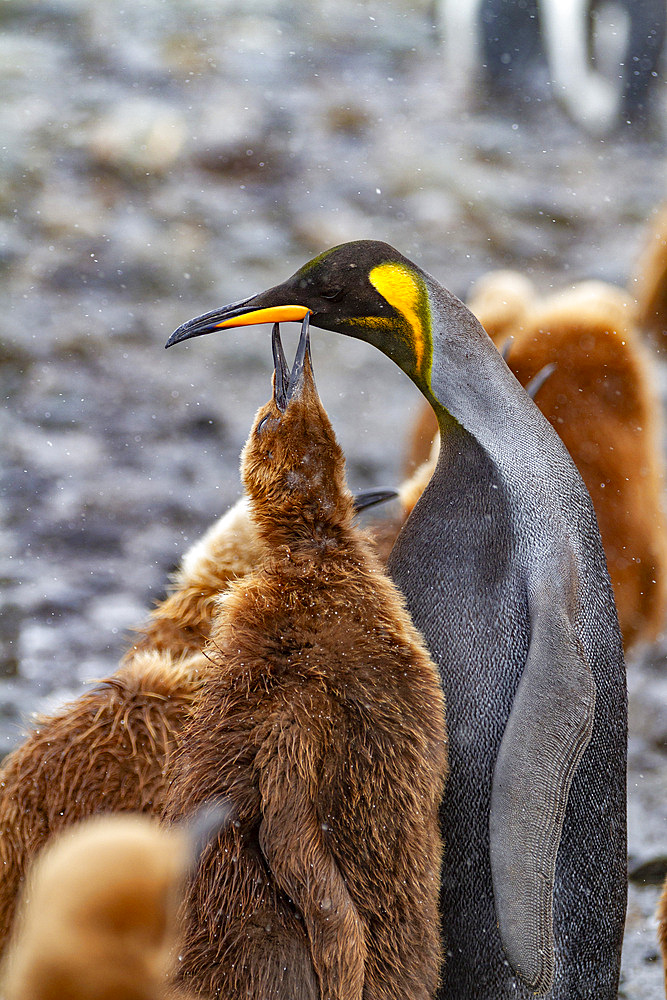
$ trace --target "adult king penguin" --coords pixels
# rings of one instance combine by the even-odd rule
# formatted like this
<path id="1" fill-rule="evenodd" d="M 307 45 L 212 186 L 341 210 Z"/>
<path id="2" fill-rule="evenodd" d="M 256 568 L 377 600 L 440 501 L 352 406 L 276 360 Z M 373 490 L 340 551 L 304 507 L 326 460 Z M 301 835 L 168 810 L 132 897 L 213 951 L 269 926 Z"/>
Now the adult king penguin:
<path id="1" fill-rule="evenodd" d="M 183 324 L 166 345 L 224 328 L 301 319 L 309 311 L 312 324 L 370 342 L 396 362 L 423 393 L 437 414 L 442 444 L 436 471 L 393 547 L 388 566 L 442 674 L 450 739 L 450 778 L 441 809 L 445 856 L 442 878 L 441 909 L 446 960 L 439 996 L 448 1000 L 524 1000 L 538 992 L 555 1000 L 616 999 L 626 899 L 626 689 L 620 632 L 597 524 L 590 498 L 560 439 L 513 376 L 486 333 L 465 305 L 388 244 L 361 240 L 336 247 L 311 260 L 283 284 Z"/>

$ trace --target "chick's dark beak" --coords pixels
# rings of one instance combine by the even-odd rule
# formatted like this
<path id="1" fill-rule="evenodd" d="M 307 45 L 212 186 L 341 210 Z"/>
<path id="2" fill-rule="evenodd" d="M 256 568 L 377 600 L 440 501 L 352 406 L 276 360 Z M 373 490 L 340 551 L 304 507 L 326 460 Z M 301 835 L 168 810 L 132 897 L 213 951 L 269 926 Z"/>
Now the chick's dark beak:
<path id="1" fill-rule="evenodd" d="M 309 313 L 307 310 L 303 318 L 301 332 L 291 373 L 287 365 L 280 336 L 279 323 L 275 323 L 272 332 L 272 347 L 275 371 L 274 384 L 274 398 L 279 411 L 284 412 L 292 399 L 298 398 L 304 386 L 306 369 L 312 371 L 310 364 Z"/>
<path id="2" fill-rule="evenodd" d="M 290 371 L 287 364 L 280 336 L 280 328 L 278 323 L 275 323 L 272 330 L 272 348 L 274 363 L 274 400 L 279 410 L 283 413 L 286 408 L 287 402 L 287 392 L 289 381 Z"/>
<path id="3" fill-rule="evenodd" d="M 243 326 L 294 321 L 301 321 L 309 310 L 305 306 L 293 304 L 281 304 L 278 298 L 274 293 L 279 291 L 278 287 L 267 292 L 255 295 L 209 312 L 186 322 L 173 332 L 164 346 L 168 348 L 183 341 L 219 330 Z M 273 298 L 278 299 L 274 305 Z"/>
<path id="4" fill-rule="evenodd" d="M 354 507 L 356 514 L 367 509 L 387 502 L 398 498 L 399 494 L 396 490 L 370 490 L 361 492 L 354 494 Z"/>

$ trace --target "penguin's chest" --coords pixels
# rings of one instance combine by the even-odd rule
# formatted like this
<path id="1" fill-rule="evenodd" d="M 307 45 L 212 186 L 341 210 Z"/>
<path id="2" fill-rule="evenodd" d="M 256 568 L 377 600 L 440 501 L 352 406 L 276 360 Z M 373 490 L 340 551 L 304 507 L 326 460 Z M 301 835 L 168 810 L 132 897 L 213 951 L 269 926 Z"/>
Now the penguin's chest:
<path id="1" fill-rule="evenodd" d="M 451 496 L 424 494 L 401 533 L 387 563 L 392 577 L 404 594 L 409 611 L 440 670 L 446 700 L 450 737 L 464 739 L 470 724 L 486 732 L 491 745 L 499 742 L 526 659 L 531 634 L 522 559 L 517 548 L 517 535 L 502 490 L 491 481 L 484 490 L 453 491 Z"/>

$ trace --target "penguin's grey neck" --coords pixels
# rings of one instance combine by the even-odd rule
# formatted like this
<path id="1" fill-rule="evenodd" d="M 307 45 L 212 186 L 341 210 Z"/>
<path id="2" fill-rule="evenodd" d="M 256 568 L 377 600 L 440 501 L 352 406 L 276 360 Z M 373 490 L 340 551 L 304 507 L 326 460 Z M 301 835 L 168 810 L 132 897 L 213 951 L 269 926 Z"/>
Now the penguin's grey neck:
<path id="1" fill-rule="evenodd" d="M 480 323 L 461 301 L 433 280 L 427 278 L 433 342 L 433 356 L 431 383 L 436 412 L 443 434 L 451 433 L 455 428 L 451 418 L 487 452 L 500 467 L 510 464 L 517 447 L 531 451 L 531 442 L 554 433 L 537 408 L 513 375 Z"/>

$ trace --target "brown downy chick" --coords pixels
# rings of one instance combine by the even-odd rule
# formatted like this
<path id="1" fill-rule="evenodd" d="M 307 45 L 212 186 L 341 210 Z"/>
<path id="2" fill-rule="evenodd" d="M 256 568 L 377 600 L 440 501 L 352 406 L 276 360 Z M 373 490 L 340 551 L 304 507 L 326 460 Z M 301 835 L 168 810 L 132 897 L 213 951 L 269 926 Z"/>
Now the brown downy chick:
<path id="1" fill-rule="evenodd" d="M 653 343 L 659 350 L 663 350 L 667 341 L 667 204 L 658 214 L 651 228 L 637 265 L 636 284 L 635 290 L 638 306 L 638 322 L 640 327 L 651 339 Z"/>
<path id="2" fill-rule="evenodd" d="M 660 411 L 644 350 L 635 330 L 632 304 L 615 288 L 597 283 L 586 283 L 544 300 L 534 309 L 522 333 L 515 337 L 507 362 L 523 385 L 547 363 L 556 362 L 556 369 L 537 394 L 536 403 L 560 435 L 575 462 L 591 496 L 599 524 L 626 650 L 638 641 L 654 640 L 663 626 L 667 607 L 667 531 L 662 503 L 664 483 Z"/>
<path id="3" fill-rule="evenodd" d="M 167 654 L 141 653 L 119 671 L 53 715 L 37 719 L 25 742 L 7 757 L 0 772 L 0 951 L 11 927 L 18 890 L 31 860 L 55 833 L 83 819 L 105 812 L 151 812 L 159 809 L 164 782 L 164 772 L 208 665 L 202 655 L 174 660 Z"/>
<path id="4" fill-rule="evenodd" d="M 482 324 L 489 335 L 497 346 L 501 346 L 508 337 L 513 336 L 523 328 L 537 299 L 537 293 L 531 281 L 519 272 L 508 270 L 491 271 L 479 278 L 471 288 L 467 301 L 468 306 Z"/>
<path id="5" fill-rule="evenodd" d="M 667 608 L 667 529 L 661 500 L 664 482 L 660 408 L 652 382 L 648 361 L 635 329 L 634 308 L 626 292 L 600 282 L 586 282 L 545 299 L 527 302 L 524 310 L 508 295 L 505 271 L 495 282 L 490 279 L 469 305 L 500 348 L 511 334 L 505 360 L 524 387 L 548 364 L 555 363 L 553 372 L 534 396 L 536 404 L 558 432 L 576 464 L 593 500 L 612 582 L 626 653 L 636 642 L 654 640 L 663 625 Z M 510 302 L 517 324 L 512 328 L 501 322 Z M 438 430 L 432 420 L 433 435 Z"/>
<path id="6" fill-rule="evenodd" d="M 665 991 L 666 998 L 667 996 L 667 879 L 664 884 L 658 905 L 656 916 L 658 923 L 658 940 L 662 957 Z"/>
<path id="7" fill-rule="evenodd" d="M 177 912 L 190 859 L 189 840 L 184 830 L 166 830 L 144 817 L 131 815 L 99 818 L 82 823 L 60 835 L 42 852 L 31 867 L 24 890 L 14 932 L 2 970 L 2 995 L 5 1000 L 161 1000 L 167 996 L 168 976 L 174 963 L 177 940 Z"/>
<path id="8" fill-rule="evenodd" d="M 244 497 L 211 527 L 186 554 L 174 582 L 174 592 L 154 610 L 139 639 L 125 655 L 118 671 L 52 715 L 37 717 L 22 744 L 7 757 L 0 769 L 0 953 L 10 930 L 18 891 L 29 863 L 53 834 L 92 815 L 117 811 L 159 811 L 166 764 L 182 731 L 184 719 L 201 685 L 208 663 L 201 653 L 208 640 L 216 602 L 231 581 L 248 573 L 258 562 L 261 546 Z"/>
<path id="9" fill-rule="evenodd" d="M 438 903 L 440 856 L 438 811 L 446 770 L 444 705 L 436 670 L 397 593 L 353 518 L 353 500 L 345 485 L 343 457 L 313 383 L 305 323 L 291 376 L 274 330 L 274 399 L 260 410 L 243 455 L 242 472 L 256 526 L 269 552 L 256 572 L 229 587 L 211 636 L 209 676 L 175 760 L 166 816 L 172 820 L 191 816 L 210 795 L 230 797 L 239 820 L 220 835 L 217 848 L 205 851 L 187 897 L 185 941 L 180 968 L 185 985 L 199 992 L 258 998 L 282 995 L 292 998 L 429 998 L 435 993 L 440 963 Z"/>
<path id="10" fill-rule="evenodd" d="M 127 652 L 117 672 L 51 716 L 37 718 L 22 745 L 9 755 L 0 770 L 0 861 L 3 865 L 0 886 L 0 953 L 11 925 L 17 893 L 28 863 L 55 832 L 96 813 L 119 811 L 159 811 L 166 763 L 182 732 L 184 720 L 204 678 L 209 662 L 201 654 L 208 640 L 218 598 L 233 580 L 244 576 L 257 566 L 263 549 L 245 497 L 220 518 L 186 554 L 174 582 L 174 592 L 154 610 L 137 643 Z M 358 509 L 383 500 L 388 494 L 378 491 L 354 498 Z"/>

